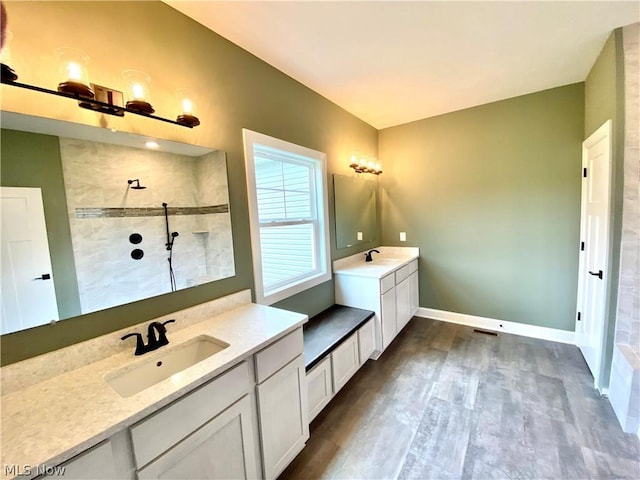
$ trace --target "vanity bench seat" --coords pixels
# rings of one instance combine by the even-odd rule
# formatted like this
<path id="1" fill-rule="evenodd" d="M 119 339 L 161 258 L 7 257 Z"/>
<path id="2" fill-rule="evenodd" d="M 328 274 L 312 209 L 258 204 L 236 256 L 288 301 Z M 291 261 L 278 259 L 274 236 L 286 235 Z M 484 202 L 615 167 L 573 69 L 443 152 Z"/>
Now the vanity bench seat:
<path id="1" fill-rule="evenodd" d="M 303 327 L 305 368 L 307 372 L 319 363 L 368 320 L 374 316 L 374 311 L 339 305 L 335 305 L 312 317 Z"/>
<path id="2" fill-rule="evenodd" d="M 374 311 L 340 305 L 333 306 L 310 319 L 303 327 L 304 353 L 307 383 L 309 422 L 313 419 L 371 356 L 375 350 Z"/>

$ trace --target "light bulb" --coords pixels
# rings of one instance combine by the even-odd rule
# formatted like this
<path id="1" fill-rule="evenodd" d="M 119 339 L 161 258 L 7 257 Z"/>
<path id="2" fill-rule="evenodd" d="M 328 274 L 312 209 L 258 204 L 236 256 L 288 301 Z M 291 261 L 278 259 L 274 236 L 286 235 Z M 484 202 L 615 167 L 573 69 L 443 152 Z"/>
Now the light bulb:
<path id="1" fill-rule="evenodd" d="M 132 85 L 132 93 L 134 98 L 140 100 L 144 99 L 145 95 L 144 94 L 144 88 L 141 84 L 137 83 L 136 83 Z"/>
<path id="2" fill-rule="evenodd" d="M 187 114 L 191 114 L 193 109 L 192 101 L 189 99 L 186 98 L 182 100 L 182 105 L 183 113 Z"/>

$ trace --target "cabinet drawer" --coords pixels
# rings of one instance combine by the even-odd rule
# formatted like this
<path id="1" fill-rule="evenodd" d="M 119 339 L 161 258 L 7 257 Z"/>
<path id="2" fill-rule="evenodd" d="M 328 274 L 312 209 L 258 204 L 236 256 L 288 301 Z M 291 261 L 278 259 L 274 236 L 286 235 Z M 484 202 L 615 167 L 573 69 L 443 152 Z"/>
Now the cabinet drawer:
<path id="1" fill-rule="evenodd" d="M 281 368 L 303 352 L 303 335 L 302 327 L 298 329 L 272 344 L 255 355 L 255 361 L 257 382 L 260 384 Z"/>
<path id="2" fill-rule="evenodd" d="M 357 333 L 354 333 L 331 353 L 334 393 L 336 393 L 344 386 L 357 370 L 359 366 L 358 340 Z"/>
<path id="3" fill-rule="evenodd" d="M 201 426 L 244 395 L 248 393 L 252 385 L 248 363 L 244 362 L 229 371 L 217 377 L 209 383 L 186 395 L 175 402 L 131 427 L 131 433 L 137 468 L 143 466 L 196 430 Z"/>
<path id="4" fill-rule="evenodd" d="M 417 258 L 408 264 L 398 269 L 395 273 L 395 284 L 398 284 L 407 278 L 412 273 L 417 270 L 418 264 Z"/>
<path id="5" fill-rule="evenodd" d="M 333 396 L 333 392 L 331 368 L 331 358 L 328 356 L 305 375 L 307 379 L 309 422 L 314 419 L 319 412 L 327 405 Z"/>
<path id="6" fill-rule="evenodd" d="M 252 403 L 247 395 L 167 452 L 156 459 L 138 472 L 138 480 L 164 479 L 169 478 L 177 480 L 203 478 L 214 480 L 223 479 L 254 479 L 258 477 L 259 467 L 256 455 L 256 433 L 253 428 L 253 416 Z"/>
<path id="7" fill-rule="evenodd" d="M 375 349 L 375 335 L 373 318 L 371 319 L 359 328 L 357 333 L 358 337 L 359 357 L 359 364 L 362 365 L 368 360 Z"/>
<path id="8" fill-rule="evenodd" d="M 395 285 L 394 275 L 395 274 L 391 273 L 380 280 L 381 293 L 385 293 L 387 291 Z"/>

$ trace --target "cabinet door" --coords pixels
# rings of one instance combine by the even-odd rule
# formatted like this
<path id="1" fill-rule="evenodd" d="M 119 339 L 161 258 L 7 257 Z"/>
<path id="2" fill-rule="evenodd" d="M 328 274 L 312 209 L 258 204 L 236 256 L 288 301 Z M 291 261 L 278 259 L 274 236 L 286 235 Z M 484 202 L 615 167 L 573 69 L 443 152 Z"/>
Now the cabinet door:
<path id="1" fill-rule="evenodd" d="M 334 391 L 336 393 L 342 388 L 359 368 L 359 358 L 357 334 L 354 333 L 331 353 Z"/>
<path id="2" fill-rule="evenodd" d="M 375 349 L 375 332 L 373 319 L 369 319 L 364 325 L 359 328 L 358 333 L 359 362 L 361 366 L 368 360 Z"/>
<path id="3" fill-rule="evenodd" d="M 419 291 L 418 272 L 416 271 L 411 274 L 409 278 L 410 288 L 410 294 L 411 316 L 415 315 L 419 307 Z"/>
<path id="4" fill-rule="evenodd" d="M 116 462 L 112 450 L 111 442 L 107 441 L 77 456 L 60 466 L 52 468 L 39 478 L 46 478 L 53 477 L 65 479 L 76 479 L 80 480 L 99 479 L 112 479 L 121 476 L 116 470 Z"/>
<path id="5" fill-rule="evenodd" d="M 248 394 L 160 457 L 138 472 L 138 479 L 156 479 L 165 478 L 190 480 L 198 478 L 217 479 L 247 479 L 259 477 L 259 466 L 256 461 L 257 435 L 254 429 L 253 409 Z"/>
<path id="6" fill-rule="evenodd" d="M 396 319 L 396 290 L 395 287 L 382 294 L 381 299 L 381 315 L 382 335 L 383 349 L 386 349 L 395 337 L 397 332 Z"/>
<path id="7" fill-rule="evenodd" d="M 266 478 L 276 478 L 304 447 L 306 441 L 309 437 L 307 393 L 307 389 L 303 356 L 300 355 L 257 387 L 264 473 Z"/>
<path id="8" fill-rule="evenodd" d="M 332 374 L 331 367 L 331 357 L 330 355 L 308 372 L 306 376 L 308 392 L 308 400 L 309 422 L 311 422 L 317 415 L 329 402 L 333 396 Z"/>
<path id="9" fill-rule="evenodd" d="M 396 307 L 397 329 L 399 333 L 402 329 L 411 318 L 410 291 L 410 281 L 408 277 L 404 280 L 396 285 Z"/>

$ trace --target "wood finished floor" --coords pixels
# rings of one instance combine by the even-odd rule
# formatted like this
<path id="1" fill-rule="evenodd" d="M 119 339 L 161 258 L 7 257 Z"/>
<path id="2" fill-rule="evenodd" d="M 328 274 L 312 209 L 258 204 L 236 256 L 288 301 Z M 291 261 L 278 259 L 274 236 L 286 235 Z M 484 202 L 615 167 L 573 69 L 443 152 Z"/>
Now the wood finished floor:
<path id="1" fill-rule="evenodd" d="M 599 396 L 593 388 L 593 380 L 578 349 L 573 346 L 504 334 L 497 337 L 474 333 L 471 328 L 415 317 L 379 360 L 367 362 L 311 424 L 311 436 L 305 448 L 281 476 L 280 480 L 325 478 L 346 479 L 543 479 L 600 479 L 621 478 L 640 479 L 640 446 L 637 436 L 623 433 L 607 399 Z"/>

